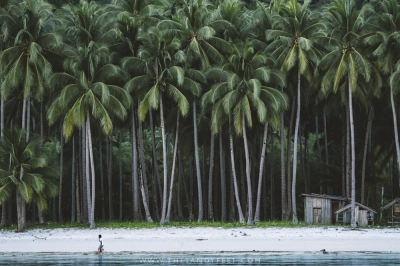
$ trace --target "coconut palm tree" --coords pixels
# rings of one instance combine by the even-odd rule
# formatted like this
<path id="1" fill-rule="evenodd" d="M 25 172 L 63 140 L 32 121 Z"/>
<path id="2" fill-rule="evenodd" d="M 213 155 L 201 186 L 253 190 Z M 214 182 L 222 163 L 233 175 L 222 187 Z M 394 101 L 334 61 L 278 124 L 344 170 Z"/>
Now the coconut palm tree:
<path id="1" fill-rule="evenodd" d="M 384 75 L 391 75 L 389 87 L 390 89 L 390 103 L 392 110 L 394 134 L 398 168 L 400 165 L 400 150 L 397 121 L 396 108 L 394 97 L 398 91 L 398 86 L 397 86 L 399 79 L 397 63 L 400 58 L 400 54 L 398 50 L 400 46 L 400 6 L 397 0 L 385 0 L 380 3 L 381 12 L 375 14 L 376 20 L 372 23 L 375 29 L 372 34 L 365 39 L 365 43 L 374 47 L 373 54 L 376 57 L 377 65 Z"/>
<path id="2" fill-rule="evenodd" d="M 316 46 L 316 42 L 319 38 L 324 36 L 325 25 L 314 19 L 309 8 L 310 1 L 305 1 L 302 5 L 295 0 L 291 0 L 286 2 L 282 2 L 279 8 L 279 14 L 275 14 L 270 18 L 273 22 L 272 29 L 266 30 L 266 35 L 267 41 L 272 41 L 268 48 L 277 60 L 277 64 L 285 74 L 291 73 L 296 76 L 296 81 L 294 82 L 297 86 L 296 93 L 296 120 L 294 138 L 293 163 L 292 191 L 291 195 L 292 201 L 292 222 L 297 223 L 298 221 L 296 207 L 296 185 L 297 163 L 297 150 L 298 134 L 300 122 L 301 90 L 301 76 L 312 82 L 314 70 L 319 62 L 320 53 Z"/>
<path id="3" fill-rule="evenodd" d="M 245 152 L 248 204 L 248 219 L 247 224 L 254 224 L 252 189 L 251 185 L 250 166 L 250 157 L 248 149 L 248 142 L 246 128 L 253 126 L 252 110 L 256 113 L 258 121 L 264 124 L 273 121 L 276 127 L 279 110 L 287 106 L 287 99 L 282 93 L 275 89 L 262 85 L 275 80 L 282 87 L 285 81 L 282 74 L 267 67 L 268 61 L 268 57 L 264 53 L 255 51 L 252 43 L 233 45 L 233 55 L 229 58 L 229 62 L 220 68 L 210 70 L 208 76 L 218 76 L 222 81 L 213 85 L 210 91 L 204 94 L 202 101 L 204 106 L 209 103 L 214 103 L 213 109 L 211 125 L 213 132 L 218 132 L 222 121 L 221 116 L 233 114 L 233 123 L 236 133 L 243 136 Z M 259 193 L 261 193 L 261 184 L 260 187 Z M 220 113 L 223 109 L 224 113 Z"/>
<path id="4" fill-rule="evenodd" d="M 181 115 L 184 116 L 188 113 L 189 104 L 186 98 L 179 89 L 184 83 L 184 70 L 176 64 L 183 62 L 184 58 L 184 54 L 179 50 L 180 46 L 180 41 L 176 38 L 171 39 L 156 28 L 153 28 L 139 37 L 141 45 L 138 51 L 138 57 L 124 58 L 123 65 L 124 68 L 135 67 L 138 75 L 128 81 L 125 87 L 130 91 L 134 91 L 139 95 L 143 95 L 138 108 L 139 119 L 143 121 L 150 108 L 155 109 L 159 109 L 161 134 L 162 135 L 164 184 L 163 189 L 162 211 L 160 223 L 162 226 L 165 222 L 167 207 L 168 171 L 165 127 L 164 114 L 164 97 L 168 95 L 176 102 Z"/>
<path id="5" fill-rule="evenodd" d="M 185 69 L 197 69 L 204 70 L 209 67 L 211 63 L 217 63 L 221 64 L 225 59 L 223 53 L 229 52 L 231 47 L 227 41 L 217 35 L 217 31 L 221 31 L 233 25 L 220 17 L 220 13 L 215 5 L 207 0 L 189 0 L 184 2 L 183 7 L 177 10 L 171 19 L 163 20 L 156 26 L 167 34 L 176 37 L 180 39 L 184 45 L 183 50 L 185 54 Z M 203 196 L 200 172 L 197 125 L 198 121 L 197 114 L 197 100 L 195 97 L 192 104 L 193 112 L 194 141 L 195 151 L 196 173 L 197 178 L 199 214 L 197 219 L 200 223 L 203 219 Z"/>
<path id="6" fill-rule="evenodd" d="M 186 66 L 198 69 L 205 69 L 210 66 L 210 63 L 222 63 L 224 59 L 223 53 L 229 52 L 231 47 L 227 41 L 217 36 L 217 31 L 233 26 L 232 24 L 221 18 L 220 14 L 212 3 L 206 0 L 189 0 L 183 2 L 186 4 L 174 14 L 171 19 L 162 20 L 157 27 L 161 30 L 166 32 L 166 34 L 176 37 L 185 42 L 184 47 L 184 51 L 186 54 Z"/>
<path id="7" fill-rule="evenodd" d="M 365 30 L 365 21 L 371 13 L 371 7 L 365 4 L 361 10 L 357 9 L 354 1 L 344 0 L 334 0 L 324 13 L 324 17 L 328 21 L 328 25 L 331 39 L 338 42 L 331 41 L 333 47 L 321 60 L 320 66 L 326 72 L 323 76 L 321 88 L 326 94 L 332 90 L 335 94 L 339 89 L 348 106 L 349 116 L 351 156 L 351 226 L 356 227 L 355 208 L 355 151 L 354 134 L 353 101 L 353 94 L 365 89 L 370 89 L 377 93 L 381 85 L 381 78 L 378 71 L 363 52 L 362 35 Z"/>
<path id="8" fill-rule="evenodd" d="M 3 129 L 4 136 L 0 141 L 0 205 L 8 199 L 15 193 L 16 197 L 18 224 L 18 232 L 24 231 L 26 227 L 26 217 L 24 209 L 25 203 L 29 203 L 33 199 L 41 210 L 47 209 L 46 198 L 56 196 L 58 192 L 57 185 L 55 181 L 58 175 L 54 168 L 48 167 L 48 162 L 45 156 L 41 152 L 40 146 L 43 140 L 37 136 L 32 137 L 28 142 L 26 139 L 26 130 L 14 128 L 13 130 Z"/>
<path id="9" fill-rule="evenodd" d="M 120 68 L 112 63 L 112 56 L 109 41 L 118 37 L 118 32 L 110 25 L 101 23 L 102 19 L 107 19 L 107 15 L 103 11 L 101 6 L 94 2 L 81 2 L 79 6 L 65 6 L 63 15 L 60 19 L 66 27 L 64 33 L 67 44 L 63 53 L 66 59 L 63 64 L 65 72 L 53 74 L 50 79 L 51 85 L 55 88 L 62 88 L 57 93 L 48 110 L 47 117 L 50 125 L 54 124 L 58 119 L 63 118 L 63 128 L 64 136 L 68 139 L 72 134 L 75 126 L 82 129 L 85 141 L 84 145 L 86 153 L 85 169 L 90 227 L 94 229 L 95 191 L 95 175 L 91 128 L 91 120 L 98 121 L 101 129 L 106 136 L 112 132 L 113 127 L 110 115 L 112 114 L 119 119 L 124 120 L 128 114 L 126 110 L 131 104 L 130 95 L 121 86 L 128 75 Z"/>
<path id="10" fill-rule="evenodd" d="M 122 1 L 116 0 L 112 2 L 120 13 L 117 15 L 118 26 L 123 38 L 123 42 L 118 45 L 119 54 L 123 56 L 128 56 L 132 57 L 136 56 L 140 43 L 138 39 L 141 32 L 147 31 L 150 27 L 155 26 L 158 22 L 165 9 L 165 2 L 146 0 L 124 0 Z M 153 166 L 154 170 L 153 183 L 159 183 L 159 170 L 156 154 L 156 148 L 154 143 L 153 116 L 150 109 L 150 123 L 152 135 L 153 151 Z M 132 189 L 134 212 L 134 220 L 138 222 L 139 216 L 139 194 L 137 189 L 133 187 Z M 135 185 L 137 181 L 137 167 L 132 173 L 133 185 Z M 154 186 L 155 190 L 155 206 L 158 211 L 158 207 L 157 186 Z M 147 192 L 147 182 L 145 182 L 146 190 Z M 143 199 L 147 201 L 148 196 Z M 132 115 L 132 119 L 137 116 Z M 131 123 L 135 123 L 133 119 Z M 136 151 L 132 151 L 133 155 Z"/>
<path id="11" fill-rule="evenodd" d="M 257 7 L 250 13 L 251 23 L 250 32 L 254 37 L 253 41 L 256 45 L 265 49 L 268 45 L 267 46 L 266 30 L 272 29 L 272 21 L 271 19 L 272 15 L 279 13 L 279 4 L 277 1 L 271 2 L 271 4 L 264 3 L 257 1 Z M 280 115 L 280 133 L 281 171 L 281 220 L 287 220 L 289 215 L 288 211 L 287 194 L 286 190 L 289 185 L 286 181 L 285 164 L 285 137 L 284 116 L 283 111 Z M 281 88 L 282 93 L 284 88 Z"/>
<path id="12" fill-rule="evenodd" d="M 2 70 L 3 81 L 1 85 L 1 90 L 2 98 L 5 102 L 12 93 L 17 94 L 19 99 L 22 99 L 22 116 L 20 121 L 22 128 L 28 128 L 26 136 L 29 140 L 30 128 L 30 113 L 31 97 L 37 101 L 41 101 L 46 89 L 48 88 L 48 80 L 52 73 L 52 67 L 47 58 L 48 52 L 57 48 L 62 44 L 61 37 L 55 31 L 54 27 L 52 6 L 46 2 L 38 0 L 29 0 L 25 1 L 9 1 L 8 5 L 0 10 L 0 25 L 2 23 L 3 41 L 7 46 L 0 54 L 0 67 Z"/>

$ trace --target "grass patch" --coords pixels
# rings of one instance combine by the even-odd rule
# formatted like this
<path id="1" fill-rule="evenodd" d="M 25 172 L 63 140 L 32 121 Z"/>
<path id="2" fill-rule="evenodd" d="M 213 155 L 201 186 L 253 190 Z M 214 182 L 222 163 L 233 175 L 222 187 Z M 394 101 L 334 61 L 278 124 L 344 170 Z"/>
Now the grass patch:
<path id="1" fill-rule="evenodd" d="M 295 228 L 318 227 L 327 227 L 327 225 L 306 224 L 301 220 L 298 225 L 288 221 L 270 221 L 260 222 L 251 226 L 237 222 L 211 222 L 207 221 L 199 222 L 191 221 L 193 222 L 185 221 L 173 221 L 161 226 L 165 228 L 177 227 L 182 228 L 203 227 L 226 228 L 235 228 L 239 227 L 258 228 L 276 227 L 289 228 Z M 116 221 L 112 222 L 106 221 L 98 221 L 95 225 L 99 228 L 105 228 L 116 229 L 121 228 L 144 229 L 159 228 L 161 227 L 158 222 L 151 223 L 145 222 L 136 222 L 126 221 L 120 222 Z M 70 228 L 79 229 L 88 229 L 90 224 L 82 223 L 62 223 L 48 222 L 44 224 L 30 223 L 27 224 L 27 230 L 36 229 L 66 229 Z M 17 224 L 13 224 L 0 229 L 7 230 L 17 230 Z"/>

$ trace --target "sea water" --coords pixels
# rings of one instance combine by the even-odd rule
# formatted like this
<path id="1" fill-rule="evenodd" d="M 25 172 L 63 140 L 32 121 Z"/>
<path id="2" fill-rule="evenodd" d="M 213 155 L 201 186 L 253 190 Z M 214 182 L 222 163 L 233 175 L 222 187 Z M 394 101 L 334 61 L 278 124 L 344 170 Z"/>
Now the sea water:
<path id="1" fill-rule="evenodd" d="M 400 265 L 400 254 L 396 253 L 353 253 L 349 252 L 331 253 L 326 252 L 310 253 L 291 253 L 279 252 L 277 253 L 218 253 L 200 254 L 196 253 L 192 254 L 134 254 L 125 253 L 105 254 L 101 255 L 84 253 L 82 254 L 64 254 L 42 253 L 37 254 L 5 253 L 0 253 L 0 265 L 106 265 L 238 265 L 332 265 Z"/>

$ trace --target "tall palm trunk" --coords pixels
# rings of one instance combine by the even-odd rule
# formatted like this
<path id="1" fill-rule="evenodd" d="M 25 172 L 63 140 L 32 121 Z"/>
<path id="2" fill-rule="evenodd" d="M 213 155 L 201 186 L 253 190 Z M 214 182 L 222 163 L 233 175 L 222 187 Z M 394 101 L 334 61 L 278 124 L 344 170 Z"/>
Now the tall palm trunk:
<path id="1" fill-rule="evenodd" d="M 348 123 L 342 122 L 342 162 L 342 187 L 341 192 L 342 190 L 342 196 L 346 196 L 346 156 L 346 124 Z M 346 121 L 345 119 L 344 121 Z"/>
<path id="2" fill-rule="evenodd" d="M 261 199 L 262 185 L 264 169 L 265 155 L 267 138 L 268 128 L 268 123 L 266 122 L 264 126 L 263 139 L 262 149 L 260 159 L 259 173 L 258 182 L 257 194 L 256 209 L 255 213 L 254 222 L 259 222 L 260 220 L 260 211 Z"/>
<path id="3" fill-rule="evenodd" d="M 354 132 L 354 124 L 353 117 L 352 96 L 352 85 L 349 77 L 348 95 L 349 99 L 349 112 L 350 128 L 350 132 L 351 140 L 350 138 L 351 148 L 351 227 L 355 227 L 357 226 L 356 222 L 355 211 L 355 153 Z"/>
<path id="4" fill-rule="evenodd" d="M 323 110 L 323 115 L 324 133 L 324 139 L 325 157 L 326 173 L 328 176 L 329 172 L 329 158 L 328 147 L 327 134 L 327 130 L 326 109 L 326 105 Z"/>
<path id="5" fill-rule="evenodd" d="M 162 95 L 160 98 L 160 107 L 159 105 L 160 111 L 160 123 L 162 139 L 163 160 L 163 174 L 164 172 L 163 179 L 163 193 L 162 208 L 162 212 L 160 221 L 160 225 L 166 224 L 165 223 L 166 216 L 167 200 L 167 195 L 168 183 L 167 176 L 168 178 L 167 158 L 166 139 L 165 132 L 164 117 L 163 110 L 163 106 Z"/>
<path id="6" fill-rule="evenodd" d="M 226 222 L 227 218 L 227 204 L 226 199 L 227 201 L 226 193 L 226 189 L 227 183 L 226 183 L 225 162 L 225 156 L 223 148 L 222 137 L 222 127 L 221 127 L 219 135 L 219 145 L 220 165 L 221 185 L 221 222 Z"/>
<path id="7" fill-rule="evenodd" d="M 76 175 L 75 170 L 76 165 L 75 158 L 75 136 L 72 136 L 72 149 L 71 168 L 71 223 L 77 222 L 76 221 L 76 208 L 75 203 L 76 205 L 75 196 L 76 198 L 75 192 L 76 183 L 75 185 L 76 178 L 75 175 Z"/>
<path id="8" fill-rule="evenodd" d="M 122 177 L 122 130 L 120 130 L 119 133 L 119 148 L 118 152 L 119 156 L 119 221 L 122 221 L 123 210 L 122 205 L 122 194 L 123 196 L 122 189 L 123 184 Z"/>
<path id="9" fill-rule="evenodd" d="M 91 194 L 90 177 L 89 154 L 88 133 L 88 129 L 87 122 L 86 120 L 85 123 L 85 170 L 86 190 L 87 203 L 88 215 L 88 221 L 90 224 L 91 220 Z M 86 119 L 87 120 L 87 116 Z"/>
<path id="10" fill-rule="evenodd" d="M 139 194 L 138 187 L 139 189 L 138 174 L 138 164 L 137 149 L 136 124 L 136 118 L 134 109 L 133 106 L 131 110 L 132 114 L 132 126 L 131 131 L 132 141 L 131 139 L 132 145 L 132 189 L 133 211 L 133 218 L 134 222 L 138 222 L 139 220 Z"/>
<path id="11" fill-rule="evenodd" d="M 300 120 L 300 109 L 301 111 L 300 104 L 300 71 L 298 68 L 297 85 L 297 109 L 296 120 L 294 138 L 293 160 L 293 167 L 292 188 L 292 219 L 293 223 L 297 224 L 298 222 L 296 206 L 296 188 L 297 166 L 297 150 L 298 136 Z"/>
<path id="12" fill-rule="evenodd" d="M 285 164 L 285 138 L 284 119 L 284 115 L 282 111 L 280 114 L 281 125 L 280 126 L 280 138 L 281 158 L 281 219 L 283 220 L 287 220 L 287 204 L 286 189 L 286 185 Z"/>
<path id="13" fill-rule="evenodd" d="M 104 179 L 103 166 L 103 162 L 102 141 L 103 140 L 99 139 L 99 158 L 100 164 L 99 162 L 100 171 L 100 175 L 101 193 L 101 215 L 103 222 L 105 219 L 105 209 L 104 190 Z"/>
<path id="14" fill-rule="evenodd" d="M 209 174 L 208 193 L 208 217 L 209 221 L 214 221 L 213 204 L 213 194 L 212 196 L 213 190 L 213 177 L 214 157 L 214 148 L 215 136 L 212 131 L 211 133 L 210 140 L 210 150 L 209 169 Z"/>
<path id="15" fill-rule="evenodd" d="M 275 150 L 274 139 L 275 135 L 274 132 L 271 132 L 271 144 L 270 165 L 270 220 L 273 221 L 275 220 L 275 188 L 274 190 L 275 184 L 275 171 L 274 167 L 275 163 Z M 267 219 L 267 196 L 265 192 L 264 194 L 263 201 L 265 213 L 265 219 Z M 266 179 L 265 174 L 265 169 L 264 167 L 263 175 L 263 179 Z"/>
<path id="16" fill-rule="evenodd" d="M 171 177 L 169 193 L 168 204 L 167 212 L 165 222 L 169 222 L 170 220 L 170 215 L 172 207 L 172 203 L 173 193 L 175 182 L 175 178 L 176 174 L 175 173 L 177 157 L 177 153 L 179 137 L 179 120 L 180 116 L 178 111 L 177 116 L 176 128 L 175 137 L 175 142 L 173 156 L 173 162 L 171 172 Z"/>
<path id="17" fill-rule="evenodd" d="M 318 112 L 315 117 L 315 123 L 316 137 L 317 151 L 319 162 L 319 169 L 322 174 L 322 156 L 321 147 L 319 139 L 319 123 Z M 323 192 L 322 179 L 322 175 L 320 175 L 319 182 L 319 193 L 322 194 Z M 315 104 L 317 109 L 318 100 L 316 100 L 316 102 Z"/>
<path id="18" fill-rule="evenodd" d="M 293 125 L 295 110 L 296 103 L 296 99 L 297 98 L 293 97 L 291 116 L 289 124 L 289 127 L 287 149 L 287 213 L 288 221 L 292 215 L 292 191 L 291 193 L 292 185 L 292 176 L 291 169 L 293 165 L 291 159 L 293 154 L 291 153 L 292 151 L 292 147 L 291 149 L 292 144 L 292 140 L 291 140 L 293 132 Z"/>
<path id="19" fill-rule="evenodd" d="M 82 178 L 78 178 L 80 177 L 79 172 L 79 164 L 77 156 L 76 155 L 75 163 L 76 165 L 75 184 L 76 208 L 76 221 L 81 222 L 82 222 L 81 207 L 81 198 L 80 187 L 81 189 L 80 180 Z"/>
<path id="20" fill-rule="evenodd" d="M 139 172 L 140 184 L 141 192 L 142 194 L 143 206 L 145 210 L 146 220 L 147 222 L 152 223 L 153 221 L 149 209 L 148 184 L 147 186 L 147 171 L 144 152 L 144 145 L 143 132 L 142 121 L 138 120 L 138 132 L 139 148 L 140 174 Z M 140 99 L 138 99 L 139 103 Z"/>
<path id="21" fill-rule="evenodd" d="M 147 167 L 145 159 L 145 149 L 144 145 L 143 128 L 143 123 L 140 119 L 138 122 L 138 130 L 139 150 L 139 159 L 142 171 L 140 176 L 143 180 L 143 184 L 144 188 L 146 203 L 148 206 L 149 198 L 148 191 L 147 172 Z M 139 104 L 141 99 L 139 97 L 138 100 L 138 106 Z"/>
<path id="22" fill-rule="evenodd" d="M 151 138 L 152 148 L 152 159 L 154 174 L 152 178 L 153 186 L 154 199 L 155 203 L 155 207 L 157 212 L 156 217 L 159 217 L 160 213 L 159 212 L 159 205 L 160 201 L 162 198 L 162 191 L 160 179 L 159 174 L 159 169 L 156 150 L 155 136 L 154 129 L 153 117 L 152 108 L 149 109 L 150 127 Z"/>
<path id="23" fill-rule="evenodd" d="M 87 192 L 86 171 L 86 129 L 85 124 L 79 131 L 79 147 L 80 169 L 80 173 L 81 193 L 82 197 L 81 203 L 82 217 L 81 221 L 85 223 L 89 222 L 88 221 L 88 203 Z"/>
<path id="24" fill-rule="evenodd" d="M 194 99 L 193 106 L 193 117 L 194 133 L 195 161 L 196 172 L 198 188 L 198 209 L 199 213 L 198 218 L 198 222 L 202 222 L 203 218 L 203 206 L 202 187 L 202 183 L 200 171 L 199 154 L 198 142 L 197 121 L 196 105 L 196 101 Z"/>
<path id="25" fill-rule="evenodd" d="M 183 220 L 184 216 L 183 215 L 181 196 L 181 192 L 182 190 L 184 177 L 183 176 L 183 171 L 182 160 L 181 158 L 182 156 L 180 152 L 178 152 L 178 177 L 177 186 L 178 184 L 177 190 L 178 188 L 177 196 L 178 212 L 178 216 L 179 220 Z"/>
<path id="26" fill-rule="evenodd" d="M 305 137 L 305 150 L 306 164 L 305 169 L 306 167 L 306 175 L 305 179 L 306 187 L 307 188 L 305 192 L 305 193 L 309 194 L 310 192 L 310 154 L 309 149 L 310 151 L 309 142 L 309 136 L 308 133 Z"/>
<path id="27" fill-rule="evenodd" d="M 153 219 L 152 219 L 148 205 L 148 204 L 145 194 L 146 196 L 145 188 L 143 180 L 144 180 L 143 175 L 143 170 L 144 169 L 140 168 L 140 174 L 139 172 L 140 178 L 140 184 L 143 201 L 143 206 L 145 211 L 146 221 L 150 223 L 153 223 Z"/>
<path id="28" fill-rule="evenodd" d="M 0 97 L 0 136 L 3 137 L 4 121 L 4 99 L 1 95 Z M 2 205 L 2 212 L 0 226 L 5 226 L 7 223 L 7 201 L 5 201 Z"/>
<path id="29" fill-rule="evenodd" d="M 108 192 L 108 198 L 109 216 L 109 221 L 113 221 L 114 219 L 113 197 L 112 180 L 112 171 L 113 149 L 112 132 L 111 135 L 107 137 L 107 161 L 108 169 L 107 167 Z"/>
<path id="30" fill-rule="evenodd" d="M 17 204 L 18 224 L 18 232 L 21 232 L 25 230 L 26 226 L 26 206 L 25 201 L 20 194 L 20 193 L 17 189 Z M 22 121 L 22 127 L 20 128 L 25 129 L 26 127 L 26 114 L 27 98 L 24 98 L 23 101 Z M 21 166 L 21 179 L 23 174 L 23 169 Z"/>
<path id="31" fill-rule="evenodd" d="M 59 191 L 58 206 L 59 222 L 61 223 L 63 222 L 62 209 L 62 198 L 63 180 L 63 162 L 64 138 L 62 130 L 61 129 L 60 138 L 60 174 L 59 187 Z"/>
<path id="32" fill-rule="evenodd" d="M 91 175 L 91 203 L 90 224 L 90 228 L 93 229 L 96 227 L 94 219 L 95 207 L 95 179 L 94 159 L 93 154 L 92 136 L 91 131 L 90 118 L 88 110 L 87 112 L 87 126 L 88 146 L 88 150 L 90 163 Z"/>
<path id="33" fill-rule="evenodd" d="M 350 164 L 351 158 L 351 149 L 350 144 L 351 146 L 350 135 L 350 122 L 349 105 L 349 101 L 347 101 L 346 110 L 347 114 L 346 112 L 346 197 L 349 198 L 350 198 L 350 182 L 351 176 L 350 178 L 351 168 L 351 162 Z"/>
<path id="34" fill-rule="evenodd" d="M 235 163 L 234 154 L 233 137 L 231 132 L 230 131 L 229 136 L 230 147 L 231 163 L 232 175 L 234 188 L 234 192 L 237 206 L 239 217 L 239 222 L 244 224 L 246 222 L 245 221 L 242 210 L 240 201 L 238 187 L 236 174 Z M 229 124 L 231 124 L 231 118 L 229 115 Z"/>
<path id="35" fill-rule="evenodd" d="M 397 157 L 397 161 L 398 169 L 400 169 L 400 152 L 399 137 L 397 123 L 397 118 L 395 106 L 393 91 L 393 87 L 391 85 L 390 88 L 390 98 L 392 110 L 393 120 L 394 131 L 395 139 L 395 144 Z"/>
<path id="36" fill-rule="evenodd" d="M 371 106 L 369 110 L 368 120 L 366 129 L 366 133 L 365 137 L 364 146 L 363 158 L 362 169 L 361 190 L 361 204 L 365 205 L 365 181 L 366 165 L 368 148 L 369 136 L 371 133 L 372 121 L 373 107 Z"/>
<path id="37" fill-rule="evenodd" d="M 24 232 L 25 230 L 24 214 L 23 214 L 22 210 L 24 203 L 23 205 L 24 200 L 21 195 L 19 191 L 17 189 L 16 194 L 17 214 L 17 221 L 18 225 L 17 230 L 19 232 Z"/>

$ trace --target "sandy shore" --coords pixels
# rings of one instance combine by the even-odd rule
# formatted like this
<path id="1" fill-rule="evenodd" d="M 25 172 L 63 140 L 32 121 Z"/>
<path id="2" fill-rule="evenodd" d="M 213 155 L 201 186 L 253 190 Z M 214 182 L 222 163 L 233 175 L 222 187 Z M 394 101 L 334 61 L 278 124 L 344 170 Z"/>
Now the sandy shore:
<path id="1" fill-rule="evenodd" d="M 97 234 L 102 234 L 106 252 L 160 253 L 171 252 L 293 252 L 318 252 L 322 250 L 329 252 L 389 252 L 400 253 L 400 229 L 396 228 L 351 230 L 343 227 L 288 228 L 250 228 L 245 227 L 232 229 L 214 228 L 167 228 L 145 229 L 110 229 L 98 228 L 93 230 L 87 229 L 42 229 L 30 230 L 24 233 L 15 233 L 10 231 L 0 230 L 0 253 L 7 252 L 51 252 L 60 253 L 93 252 L 97 250 L 98 243 Z"/>

